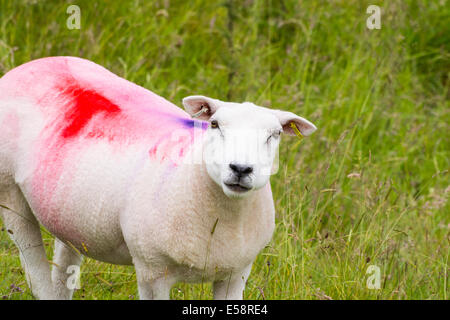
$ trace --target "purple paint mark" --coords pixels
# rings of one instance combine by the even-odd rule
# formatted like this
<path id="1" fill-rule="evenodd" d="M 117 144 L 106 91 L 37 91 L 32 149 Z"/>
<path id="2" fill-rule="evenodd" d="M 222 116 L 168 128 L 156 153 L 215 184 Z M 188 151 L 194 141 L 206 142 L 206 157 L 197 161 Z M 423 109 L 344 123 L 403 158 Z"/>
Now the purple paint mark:
<path id="1" fill-rule="evenodd" d="M 178 118 L 178 121 L 188 128 L 198 128 L 204 130 L 206 130 L 208 126 L 208 122 L 191 119 L 185 118 Z"/>

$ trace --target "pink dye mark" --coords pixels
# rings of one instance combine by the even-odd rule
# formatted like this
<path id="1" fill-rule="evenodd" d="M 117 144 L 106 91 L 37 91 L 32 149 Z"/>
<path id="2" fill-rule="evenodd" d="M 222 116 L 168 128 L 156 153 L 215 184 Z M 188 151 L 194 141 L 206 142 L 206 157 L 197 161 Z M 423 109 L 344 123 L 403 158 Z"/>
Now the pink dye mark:
<path id="1" fill-rule="evenodd" d="M 95 116 L 102 115 L 102 120 L 112 119 L 122 111 L 118 106 L 94 91 L 81 87 L 77 84 L 71 84 L 61 89 L 55 88 L 60 91 L 58 102 L 63 102 L 60 107 L 63 117 L 55 123 L 47 127 L 43 132 L 38 162 L 33 179 L 33 193 L 39 200 L 37 205 L 40 209 L 40 219 L 55 234 L 71 234 L 74 241 L 80 238 L 77 232 L 67 225 L 61 223 L 60 211 L 53 206 L 53 197 L 58 189 L 60 194 L 62 190 L 70 191 L 70 185 L 57 185 L 62 173 L 66 172 L 66 179 L 70 180 L 67 174 L 74 174 L 69 170 L 64 168 L 66 163 L 75 160 L 67 157 L 75 145 L 83 146 L 84 142 L 80 141 L 68 143 L 66 140 L 79 136 L 83 130 Z M 101 121 L 103 126 L 96 126 L 86 135 L 90 138 L 104 138 L 103 125 L 105 121 Z"/>
<path id="2" fill-rule="evenodd" d="M 137 85 L 115 75 L 103 68 L 89 61 L 71 57 L 52 57 L 33 61 L 12 70 L 0 84 L 0 89 L 12 97 L 24 97 L 34 101 L 46 120 L 46 126 L 40 135 L 34 150 L 36 166 L 32 176 L 32 194 L 43 220 L 49 221 L 53 233 L 75 233 L 61 219 L 59 210 L 54 205 L 54 195 L 63 193 L 69 193 L 71 186 L 59 184 L 63 172 L 65 180 L 76 174 L 74 170 L 79 156 L 90 146 L 97 141 L 106 140 L 116 152 L 120 152 L 130 144 L 136 143 L 147 147 L 149 159 L 153 161 L 167 161 L 176 166 L 192 146 L 195 128 L 207 129 L 207 123 L 191 119 L 187 113 L 163 98 Z"/>

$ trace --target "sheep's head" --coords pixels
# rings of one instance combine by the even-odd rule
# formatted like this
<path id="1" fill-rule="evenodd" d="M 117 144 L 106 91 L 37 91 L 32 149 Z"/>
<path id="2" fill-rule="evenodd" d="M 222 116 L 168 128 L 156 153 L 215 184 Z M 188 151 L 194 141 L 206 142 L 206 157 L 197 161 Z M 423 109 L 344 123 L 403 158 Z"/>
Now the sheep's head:
<path id="1" fill-rule="evenodd" d="M 290 112 L 269 109 L 264 107 L 257 106 L 250 102 L 238 103 L 226 102 L 202 96 L 190 96 L 183 99 L 183 104 L 188 113 L 198 118 L 209 122 L 204 141 L 203 158 L 209 175 L 223 190 L 228 197 L 241 197 L 247 195 L 252 190 L 260 189 L 268 183 L 270 176 L 274 171 L 274 162 L 278 154 L 278 148 L 281 134 L 295 135 L 297 130 L 304 136 L 308 136 L 316 130 L 315 126 L 309 121 Z"/>

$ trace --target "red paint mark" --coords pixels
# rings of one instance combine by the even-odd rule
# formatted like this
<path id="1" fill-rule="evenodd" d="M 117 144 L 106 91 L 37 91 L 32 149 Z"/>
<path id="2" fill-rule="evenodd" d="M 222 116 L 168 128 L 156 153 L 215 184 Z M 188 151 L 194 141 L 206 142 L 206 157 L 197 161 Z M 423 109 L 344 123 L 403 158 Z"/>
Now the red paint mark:
<path id="1" fill-rule="evenodd" d="M 105 117 L 111 117 L 122 111 L 119 107 L 101 95 L 93 91 L 74 86 L 65 89 L 63 94 L 69 96 L 73 104 L 71 108 L 65 113 L 65 121 L 67 122 L 67 126 L 63 130 L 61 135 L 65 138 L 69 138 L 78 134 L 88 123 L 92 118 L 94 116 L 100 113 L 103 113 Z M 102 133 L 98 133 L 94 136 L 102 136 Z"/>

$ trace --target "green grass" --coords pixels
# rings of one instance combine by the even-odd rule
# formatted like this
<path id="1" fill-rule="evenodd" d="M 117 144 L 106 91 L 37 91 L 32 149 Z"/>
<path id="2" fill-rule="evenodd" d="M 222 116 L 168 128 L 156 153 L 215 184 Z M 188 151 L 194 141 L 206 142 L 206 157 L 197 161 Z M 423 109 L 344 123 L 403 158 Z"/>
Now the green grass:
<path id="1" fill-rule="evenodd" d="M 66 7 L 74 1 L 20 1 L 0 0 L 0 76 L 14 67 L 35 58 L 54 55 L 73 55 L 90 59 L 178 104 L 185 95 L 200 94 L 233 101 L 252 101 L 261 105 L 293 111 L 315 123 L 319 129 L 313 136 L 300 142 L 295 138 L 284 137 L 280 151 L 280 171 L 271 179 L 276 205 L 276 230 L 272 241 L 256 260 L 244 294 L 249 299 L 449 299 L 450 210 L 449 205 L 449 142 L 450 4 L 446 1 L 356 1 L 205 1 L 76 1 L 81 9 L 81 30 L 66 29 Z M 75 299 L 137 299 L 137 290 L 133 268 L 105 264 L 87 259 L 82 268 L 82 289 L 75 293 Z M 4 230 L 0 235 L 0 299 L 32 299 L 20 265 L 17 251 Z M 180 283 L 173 288 L 172 297 L 176 299 L 211 299 L 210 285 L 189 285 Z M 382 10 L 380 31 L 366 29 L 366 9 L 369 4 L 379 4 Z M 366 270 L 372 264 L 381 269 L 381 289 L 368 290 Z M 51 237 L 45 236 L 50 260 L 52 245 Z"/>

